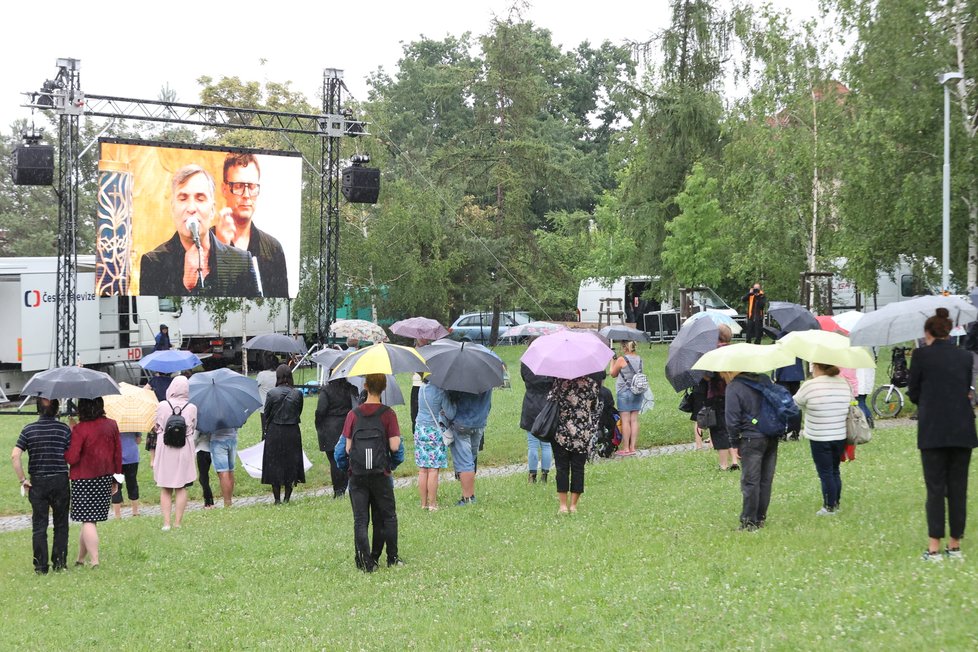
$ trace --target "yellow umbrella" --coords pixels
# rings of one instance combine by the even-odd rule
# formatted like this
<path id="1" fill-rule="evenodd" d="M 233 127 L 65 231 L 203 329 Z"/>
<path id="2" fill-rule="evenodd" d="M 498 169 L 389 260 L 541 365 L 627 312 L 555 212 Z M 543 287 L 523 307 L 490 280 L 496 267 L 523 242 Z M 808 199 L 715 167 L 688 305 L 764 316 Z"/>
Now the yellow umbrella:
<path id="1" fill-rule="evenodd" d="M 872 356 L 866 349 L 858 347 L 852 347 L 849 338 L 838 333 L 820 330 L 792 331 L 779 340 L 777 345 L 782 347 L 798 358 L 808 361 L 848 368 L 875 368 L 876 364 Z"/>
<path id="2" fill-rule="evenodd" d="M 774 345 L 763 345 L 744 343 L 739 343 L 721 347 L 707 352 L 691 367 L 695 370 L 716 371 L 730 371 L 763 373 L 778 368 L 794 364 L 796 357 L 781 347 Z"/>
<path id="3" fill-rule="evenodd" d="M 349 354 L 336 365 L 330 379 L 373 374 L 392 374 L 429 371 L 426 361 L 414 348 L 386 343 L 377 343 L 370 346 L 356 351 Z"/>
<path id="4" fill-rule="evenodd" d="M 155 394 L 149 386 L 139 387 L 124 383 L 119 383 L 121 394 L 103 396 L 106 416 L 117 421 L 120 432 L 147 432 L 153 428 L 158 403 Z"/>

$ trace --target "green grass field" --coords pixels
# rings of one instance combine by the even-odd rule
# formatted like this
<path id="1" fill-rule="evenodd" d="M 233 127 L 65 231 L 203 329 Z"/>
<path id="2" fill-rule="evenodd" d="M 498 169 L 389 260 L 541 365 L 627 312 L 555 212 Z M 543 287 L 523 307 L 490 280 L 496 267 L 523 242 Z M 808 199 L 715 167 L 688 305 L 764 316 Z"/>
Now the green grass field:
<path id="1" fill-rule="evenodd" d="M 610 461 L 588 467 L 586 492 L 577 515 L 558 517 L 553 485 L 528 485 L 523 474 L 479 480 L 477 506 L 421 512 L 414 489 L 397 490 L 401 553 L 408 565 L 365 576 L 354 568 L 350 502 L 308 497 L 287 505 L 190 512 L 182 529 L 163 534 L 155 517 L 101 523 L 101 567 L 39 577 L 32 573 L 28 531 L 0 534 L 1 611 L 0 648 L 36 650 L 109 647 L 124 649 L 544 649 L 921 649 L 970 650 L 978 647 L 978 629 L 972 619 L 978 600 L 978 554 L 966 542 L 964 563 L 925 564 L 917 559 L 925 544 L 924 491 L 912 427 L 882 428 L 843 471 L 842 513 L 819 518 L 820 490 L 806 442 L 782 444 L 767 528 L 753 534 L 736 531 L 740 502 L 738 473 L 716 471 L 716 454 L 710 451 Z M 486 456 L 494 463 L 522 461 L 526 451 L 516 423 L 521 391 L 516 377 L 513 390 L 497 391 Z M 658 407 L 643 419 L 643 445 L 689 440 L 690 424 L 657 374 Z M 10 473 L 2 495 L 7 512 L 24 511 L 26 504 L 9 490 L 17 485 Z M 662 369 L 665 348 L 642 349 L 652 370 Z M 442 505 L 459 494 L 457 483 L 441 484 Z M 521 349 L 501 349 L 512 369 Z M 78 530 L 72 526 L 69 555 L 76 555 Z M 323 464 L 316 465 L 311 482 L 324 483 Z M 12 443 L 15 433 L 8 417 L 2 437 Z M 243 494 L 264 491 L 258 484 L 241 483 Z M 313 454 L 310 409 L 306 449 Z M 146 475 L 146 495 L 156 495 Z"/>

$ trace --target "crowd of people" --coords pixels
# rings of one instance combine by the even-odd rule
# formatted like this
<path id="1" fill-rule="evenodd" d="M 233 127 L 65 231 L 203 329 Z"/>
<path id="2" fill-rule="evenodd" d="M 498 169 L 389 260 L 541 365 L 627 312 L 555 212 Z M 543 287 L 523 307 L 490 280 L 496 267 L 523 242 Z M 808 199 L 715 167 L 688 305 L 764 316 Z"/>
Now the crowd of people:
<path id="1" fill-rule="evenodd" d="M 767 390 L 774 382 L 765 374 L 730 371 L 706 374 L 695 393 L 697 405 L 713 413 L 694 427 L 698 438 L 708 433 L 722 470 L 739 470 L 742 499 L 740 529 L 751 532 L 766 526 L 780 443 L 796 432 L 807 438 L 822 497 L 818 516 L 832 516 L 840 511 L 843 492 L 841 462 L 853 457 L 847 449 L 847 422 L 854 399 L 865 393 L 855 376 L 832 364 L 812 362 L 811 377 L 803 382 L 782 377 L 805 421 L 772 428 L 763 414 Z M 136 482 L 140 433 L 120 433 L 115 421 L 106 418 L 101 398 L 78 400 L 77 421 L 59 422 L 59 401 L 38 398 L 39 419 L 24 428 L 12 453 L 13 465 L 33 507 L 33 558 L 36 573 L 67 568 L 68 517 L 82 524 L 76 565 L 99 566 L 97 523 L 107 519 L 110 503 L 121 504 L 124 480 L 134 515 L 138 513 L 139 488 Z M 519 423 L 527 435 L 527 476 L 529 483 L 547 483 L 553 468 L 559 515 L 577 512 L 585 486 L 585 465 L 603 428 L 621 427 L 620 457 L 636 454 L 641 400 L 630 385 L 644 369 L 633 342 L 624 342 L 607 371 L 571 379 L 541 376 L 521 365 L 525 389 Z M 388 566 L 402 566 L 392 472 L 404 460 L 404 442 L 395 412 L 382 402 L 388 377 L 372 373 L 364 378 L 362 393 L 348 378 L 333 379 L 320 389 L 315 417 L 318 445 L 329 461 L 333 498 L 350 497 L 354 520 L 355 565 L 368 573 L 376 569 L 386 548 Z M 913 352 L 908 395 L 918 406 L 918 439 L 927 493 L 928 561 L 961 558 L 960 542 L 965 529 L 967 480 L 972 448 L 978 446 L 973 409 L 972 354 L 949 343 L 951 321 L 942 308 L 924 324 L 924 345 Z M 189 381 L 182 374 L 152 387 L 163 393 L 147 443 L 160 499 L 164 532 L 181 526 L 187 503 L 187 488 L 213 463 L 226 508 L 232 506 L 237 430 L 197 434 L 198 407 L 189 402 Z M 451 460 L 460 488 L 459 507 L 476 504 L 475 475 L 492 401 L 492 389 L 478 394 L 446 390 L 420 375 L 411 416 L 420 508 L 437 512 L 439 476 Z M 258 376 L 264 396 L 261 419 L 264 448 L 261 482 L 270 485 L 275 504 L 288 503 L 297 484 L 305 482 L 300 422 L 304 402 L 289 366 L 272 360 Z M 556 427 L 551 438 L 533 433 L 534 423 L 548 403 L 556 405 Z M 603 416 L 616 401 L 620 421 L 609 425 Z M 718 326 L 718 347 L 729 345 L 731 331 Z M 49 513 L 54 519 L 53 548 L 48 555 L 47 532 Z M 614 398 L 603 386 L 607 373 L 616 378 Z M 942 551 L 946 515 L 951 535 Z M 21 454 L 29 454 L 27 474 L 22 468 Z"/>

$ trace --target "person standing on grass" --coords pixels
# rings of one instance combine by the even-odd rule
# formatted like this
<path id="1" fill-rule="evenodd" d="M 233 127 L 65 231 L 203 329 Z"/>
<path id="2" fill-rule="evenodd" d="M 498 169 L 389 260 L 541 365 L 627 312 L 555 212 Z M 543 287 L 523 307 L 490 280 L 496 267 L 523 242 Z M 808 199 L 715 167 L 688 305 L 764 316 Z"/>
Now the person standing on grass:
<path id="1" fill-rule="evenodd" d="M 225 428 L 209 433 L 211 462 L 217 475 L 224 507 L 228 508 L 232 506 L 233 491 L 235 484 L 234 472 L 238 438 L 238 430 L 234 428 Z"/>
<path id="2" fill-rule="evenodd" d="M 813 378 L 805 382 L 794 395 L 794 402 L 805 411 L 803 437 L 809 440 L 812 457 L 821 485 L 824 505 L 816 514 L 822 516 L 838 513 L 841 496 L 842 486 L 840 467 L 846 444 L 847 418 L 853 395 L 850 383 L 840 375 L 840 369 L 833 365 L 813 363 Z"/>
<path id="3" fill-rule="evenodd" d="M 205 509 L 209 509 L 214 508 L 214 496 L 211 485 L 209 476 L 212 463 L 210 448 L 210 437 L 209 433 L 197 432 L 195 438 L 195 455 L 198 479 L 201 486 Z"/>
<path id="4" fill-rule="evenodd" d="M 153 465 L 154 480 L 160 489 L 160 506 L 163 519 L 162 531 L 171 530 L 171 517 L 173 527 L 180 528 L 188 499 L 186 487 L 197 480 L 197 469 L 195 463 L 195 433 L 197 418 L 197 407 L 189 402 L 189 380 L 183 375 L 174 378 L 167 391 L 167 398 L 158 405 L 156 416 L 156 432 L 158 436 L 158 446 Z M 163 436 L 168 419 L 177 412 L 183 417 L 186 423 L 185 444 L 179 447 L 165 445 Z M 175 502 L 175 515 L 173 512 Z"/>
<path id="5" fill-rule="evenodd" d="M 99 565 L 99 539 L 95 523 L 107 520 L 111 497 L 118 487 L 113 476 L 122 472 L 122 453 L 120 435 L 116 421 L 105 417 L 103 398 L 78 399 L 79 422 L 73 425 L 70 443 L 64 457 L 70 468 L 69 475 L 71 482 L 71 519 L 82 523 L 79 544 L 79 553 L 75 565 L 83 566 L 87 558 L 93 569 Z"/>
<path id="6" fill-rule="evenodd" d="M 355 386 L 345 378 L 339 378 L 330 381 L 320 389 L 315 415 L 315 425 L 320 450 L 326 454 L 330 465 L 330 474 L 334 500 L 343 497 L 347 490 L 348 479 L 346 472 L 340 469 L 337 463 L 335 451 L 337 442 L 339 441 L 344 423 L 351 409 L 359 403 L 358 391 Z"/>
<path id="7" fill-rule="evenodd" d="M 635 374 L 643 372 L 643 362 L 641 358 L 636 352 L 636 343 L 632 341 L 624 341 L 621 345 L 621 355 L 616 356 L 611 365 L 610 375 L 616 378 L 616 402 L 621 418 L 622 443 L 615 455 L 624 456 L 635 455 L 639 430 L 638 415 L 642 405 L 643 395 L 632 392 L 631 383 Z"/>
<path id="8" fill-rule="evenodd" d="M 972 386 L 972 353 L 952 345 L 948 338 L 953 325 L 946 309 L 940 308 L 925 322 L 924 331 L 925 346 L 914 350 L 911 359 L 908 398 L 918 406 L 917 443 L 920 452 L 927 495 L 926 508 L 929 542 L 922 558 L 927 561 L 941 561 L 941 541 L 945 535 L 945 501 L 950 529 L 950 537 L 943 555 L 952 560 L 962 560 L 960 541 L 965 532 L 968 479 L 972 450 L 978 445 L 972 401 L 974 390 Z"/>
<path id="9" fill-rule="evenodd" d="M 478 454 L 491 408 L 492 389 L 478 394 L 456 391 L 449 392 L 449 397 L 456 407 L 456 413 L 451 425 L 454 437 L 450 447 L 455 472 L 460 481 L 462 496 L 455 506 L 464 506 L 474 504 L 476 500 L 474 488 Z"/>
<path id="10" fill-rule="evenodd" d="M 430 511 L 436 511 L 438 507 L 437 493 L 440 470 L 447 468 L 447 454 L 446 445 L 442 433 L 455 416 L 456 409 L 445 390 L 431 383 L 426 374 L 422 378 L 422 385 L 418 394 L 418 412 L 416 416 L 414 434 L 415 460 L 418 471 L 418 485 L 421 507 Z"/>
<path id="11" fill-rule="evenodd" d="M 552 446 L 556 471 L 555 482 L 560 505 L 558 514 L 576 513 L 579 500 L 584 491 L 584 478 L 585 466 L 594 436 L 600 426 L 601 405 L 597 380 L 591 377 L 586 376 L 573 379 L 556 379 L 546 399 L 558 404 L 558 423 Z"/>
<path id="12" fill-rule="evenodd" d="M 703 406 L 714 410 L 716 425 L 709 428 L 710 440 L 713 447 L 718 453 L 719 469 L 723 471 L 735 471 L 740 469 L 738 451 L 736 447 L 732 445 L 727 429 L 725 414 L 725 401 L 726 383 L 719 374 L 706 371 L 697 392 L 703 399 Z M 718 348 L 729 345 L 732 337 L 732 333 L 729 327 L 721 324 L 717 327 L 718 331 Z M 694 427 L 699 440 L 702 436 L 702 430 L 697 423 Z"/>
<path id="13" fill-rule="evenodd" d="M 404 565 L 398 554 L 398 529 L 395 498 L 391 479 L 392 457 L 401 447 L 401 438 L 396 413 L 381 402 L 381 396 L 386 388 L 386 377 L 382 374 L 370 374 L 365 377 L 366 401 L 348 414 L 342 433 L 342 442 L 350 470 L 348 493 L 350 497 L 354 520 L 355 563 L 358 569 L 371 573 L 378 567 L 378 560 L 372 556 L 368 534 L 368 526 L 373 510 L 375 524 L 378 519 L 381 523 L 387 552 L 388 567 Z"/>
<path id="14" fill-rule="evenodd" d="M 270 353 L 263 357 L 264 364 L 262 370 L 258 373 L 256 377 L 261 405 L 258 410 L 260 414 L 261 428 L 261 440 L 264 440 L 267 427 L 267 420 L 264 408 L 268 392 L 276 386 L 276 370 L 279 364 L 277 357 Z"/>
<path id="15" fill-rule="evenodd" d="M 287 364 L 281 364 L 276 371 L 276 387 L 269 391 L 266 399 L 264 412 L 267 426 L 263 455 L 261 484 L 271 484 L 275 504 L 289 503 L 294 487 L 299 483 L 305 483 L 305 471 L 301 438 L 300 423 L 303 406 L 303 393 L 294 387 L 294 381 L 291 369 Z M 285 490 L 283 498 L 280 492 L 283 486 Z"/>
<path id="16" fill-rule="evenodd" d="M 726 383 L 725 402 L 725 417 L 727 429 L 732 444 L 738 442 L 741 468 L 741 490 L 743 498 L 739 530 L 754 531 L 765 525 L 767 516 L 776 465 L 780 433 L 762 433 L 758 426 L 758 417 L 761 413 L 761 403 L 763 399 L 761 393 L 740 380 L 750 380 L 757 383 L 771 384 L 770 378 L 763 374 L 722 371 L 720 375 Z"/>
<path id="17" fill-rule="evenodd" d="M 141 432 L 122 432 L 121 436 L 122 456 L 122 473 L 124 477 L 126 491 L 131 505 L 132 515 L 138 517 L 139 509 L 139 488 L 138 484 L 139 448 L 141 441 Z M 115 519 L 121 518 L 121 509 L 123 498 L 121 484 L 111 498 Z"/>
<path id="18" fill-rule="evenodd" d="M 543 408 L 548 394 L 552 388 L 554 381 L 552 377 L 538 375 L 532 372 L 526 364 L 521 362 L 521 374 L 525 387 L 525 393 L 523 398 L 520 424 L 520 428 L 526 431 L 528 448 L 528 482 L 533 483 L 537 482 L 538 470 L 538 459 L 542 481 L 546 484 L 552 463 L 553 454 L 551 443 L 537 438 L 530 431 L 535 420 Z"/>
<path id="19" fill-rule="evenodd" d="M 37 574 L 46 574 L 49 569 L 47 532 L 50 512 L 53 519 L 53 544 L 51 549 L 50 564 L 55 572 L 65 570 L 67 564 L 69 503 L 70 498 L 68 465 L 65 460 L 65 454 L 69 446 L 71 431 L 69 427 L 57 419 L 60 407 L 58 399 L 37 398 L 38 420 L 23 428 L 12 451 L 11 457 L 14 470 L 23 489 L 27 491 L 32 510 L 32 540 L 34 569 Z M 30 479 L 25 475 L 22 464 L 22 453 L 28 452 L 28 470 Z"/>

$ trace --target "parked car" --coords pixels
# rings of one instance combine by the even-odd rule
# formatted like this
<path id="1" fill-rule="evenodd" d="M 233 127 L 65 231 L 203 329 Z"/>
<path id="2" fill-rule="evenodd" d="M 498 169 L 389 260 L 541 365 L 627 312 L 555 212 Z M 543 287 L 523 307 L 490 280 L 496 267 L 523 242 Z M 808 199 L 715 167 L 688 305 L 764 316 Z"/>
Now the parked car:
<path id="1" fill-rule="evenodd" d="M 465 313 L 457 318 L 450 327 L 451 338 L 462 341 L 470 341 L 482 344 L 488 343 L 491 329 L 492 316 L 491 312 Z M 500 320 L 499 339 L 504 338 L 506 329 L 514 326 L 532 321 L 529 313 L 521 311 L 508 311 L 500 314 Z"/>

